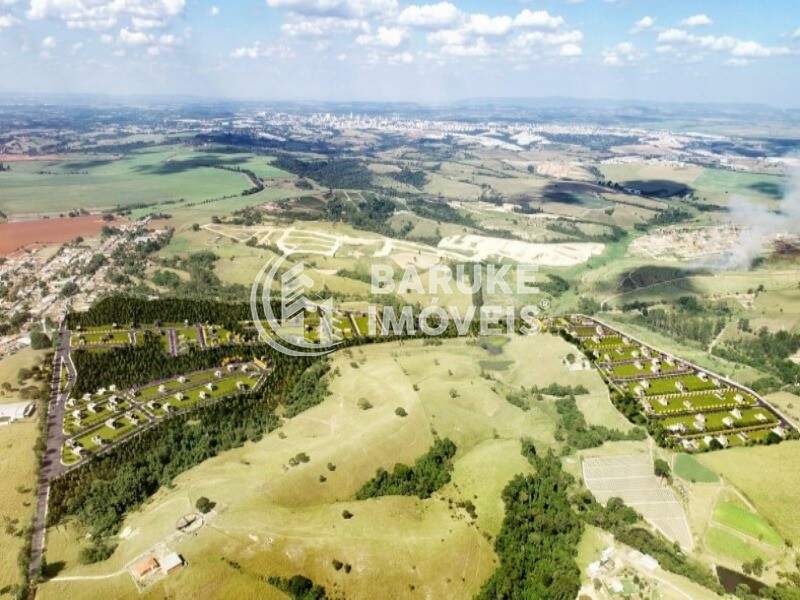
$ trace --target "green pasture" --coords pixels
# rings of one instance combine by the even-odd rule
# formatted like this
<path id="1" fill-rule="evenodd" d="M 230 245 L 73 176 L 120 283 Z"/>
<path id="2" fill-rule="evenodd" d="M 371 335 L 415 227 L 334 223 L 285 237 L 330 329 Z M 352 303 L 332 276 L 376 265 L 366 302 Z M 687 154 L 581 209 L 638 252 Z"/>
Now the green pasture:
<path id="1" fill-rule="evenodd" d="M 717 502 L 713 516 L 714 521 L 767 544 L 778 547 L 783 545 L 783 539 L 768 522 L 760 516 L 746 509 L 738 503 L 727 501 Z"/>
<path id="2" fill-rule="evenodd" d="M 716 483 L 720 480 L 717 475 L 698 461 L 695 457 L 689 454 L 683 453 L 676 455 L 673 466 L 674 474 L 687 481 L 702 483 Z"/>

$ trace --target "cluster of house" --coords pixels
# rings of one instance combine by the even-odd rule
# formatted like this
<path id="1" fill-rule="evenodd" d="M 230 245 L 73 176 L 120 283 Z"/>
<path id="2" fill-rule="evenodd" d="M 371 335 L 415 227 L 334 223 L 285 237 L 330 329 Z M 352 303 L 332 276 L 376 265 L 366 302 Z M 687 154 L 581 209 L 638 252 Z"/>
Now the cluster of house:
<path id="1" fill-rule="evenodd" d="M 109 415 L 102 425 L 113 431 L 120 429 L 127 423 L 134 427 L 138 426 L 142 421 L 143 415 L 131 409 L 121 412 L 129 402 L 124 396 L 117 395 L 117 386 L 112 385 L 98 389 L 94 394 L 85 393 L 79 401 L 71 397 L 66 400 L 66 407 L 71 410 L 70 414 L 72 426 L 79 429 L 85 426 L 94 426 L 96 422 L 92 419 L 86 422 L 87 416 L 105 413 Z M 214 377 L 218 379 L 235 374 L 237 370 L 248 377 L 259 369 L 266 369 L 266 360 L 256 360 L 254 366 L 248 363 L 240 364 L 230 363 L 214 371 Z M 146 410 L 142 412 L 147 420 L 147 411 L 154 413 L 160 409 L 165 414 L 173 413 L 176 409 L 169 401 L 163 401 L 168 392 L 168 386 L 164 383 L 158 385 L 158 397 L 143 404 Z M 64 444 L 78 457 L 83 457 L 86 450 L 76 437 L 69 437 Z M 218 388 L 217 383 L 211 381 L 204 384 L 197 396 L 202 400 L 210 399 L 212 391 Z M 91 443 L 99 449 L 109 443 L 99 429 L 91 438 Z M 172 396 L 177 403 L 186 400 L 188 396 L 184 391 L 176 391 Z M 250 386 L 245 380 L 238 380 L 236 384 L 237 391 L 246 391 Z M 182 375 L 175 380 L 180 384 L 184 385 L 190 382 L 186 376 Z"/>
<path id="2" fill-rule="evenodd" d="M 720 378 L 702 369 L 667 354 L 656 351 L 590 319 L 581 317 L 569 319 L 566 329 L 569 334 L 585 342 L 590 340 L 591 353 L 604 371 L 616 382 L 633 381 L 631 391 L 643 404 L 647 412 L 652 412 L 653 402 L 665 408 L 678 397 L 684 410 L 669 411 L 690 413 L 697 410 L 691 423 L 681 422 L 669 426 L 667 430 L 676 435 L 687 435 L 693 437 L 681 439 L 681 443 L 688 450 L 698 450 L 700 438 L 709 447 L 716 441 L 722 448 L 728 446 L 730 441 L 728 435 L 735 435 L 743 442 L 750 441 L 747 431 L 722 433 L 702 436 L 708 429 L 707 414 L 693 404 L 692 396 L 713 394 L 719 398 L 721 404 L 731 405 L 725 396 L 733 391 L 735 406 L 720 420 L 727 431 L 745 427 L 744 416 L 740 408 L 757 404 L 754 397 L 747 398 L 744 392 L 735 387 L 730 387 Z M 642 373 L 622 377 L 612 376 L 612 364 L 629 364 Z M 748 420 L 754 429 L 760 426 L 762 430 L 774 421 L 765 412 L 759 411 L 750 416 L 755 422 Z M 788 432 L 780 422 L 769 430 L 780 438 L 785 438 Z M 670 381 L 669 376 L 675 376 L 672 389 L 661 383 L 657 390 L 652 389 L 655 381 Z M 694 385 L 686 377 L 694 377 L 708 385 Z M 689 392 L 687 384 L 699 389 Z M 611 336 L 614 342 L 604 343 Z"/>
<path id="3" fill-rule="evenodd" d="M 602 581 L 611 593 L 621 595 L 625 594 L 625 587 L 620 577 L 627 564 L 649 573 L 655 572 L 659 567 L 658 561 L 651 556 L 635 550 L 630 550 L 625 553 L 618 553 L 614 546 L 610 546 L 602 551 L 600 559 L 589 564 L 587 568 L 587 573 L 590 579 Z"/>

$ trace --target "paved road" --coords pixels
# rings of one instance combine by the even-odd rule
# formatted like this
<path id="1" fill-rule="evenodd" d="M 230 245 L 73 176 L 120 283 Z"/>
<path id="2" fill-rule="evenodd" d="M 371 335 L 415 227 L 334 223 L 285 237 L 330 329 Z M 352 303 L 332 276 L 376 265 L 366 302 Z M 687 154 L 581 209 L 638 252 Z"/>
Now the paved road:
<path id="1" fill-rule="evenodd" d="M 42 462 L 37 485 L 36 509 L 32 525 L 31 559 L 29 569 L 29 576 L 34 577 L 40 572 L 45 543 L 47 508 L 51 481 L 63 472 L 64 468 L 60 460 L 60 456 L 63 439 L 63 421 L 66 400 L 74 383 L 76 374 L 70 355 L 70 332 L 62 327 L 59 333 L 54 361 L 53 375 L 47 421 L 47 440 L 45 456 Z M 64 392 L 58 392 L 62 367 L 67 370 L 68 379 Z"/>

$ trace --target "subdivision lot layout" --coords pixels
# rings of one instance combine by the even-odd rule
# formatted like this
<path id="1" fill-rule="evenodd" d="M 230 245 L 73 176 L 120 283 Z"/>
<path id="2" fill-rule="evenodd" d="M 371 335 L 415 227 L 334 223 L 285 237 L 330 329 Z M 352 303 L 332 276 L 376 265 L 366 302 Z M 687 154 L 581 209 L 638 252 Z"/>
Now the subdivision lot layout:
<path id="1" fill-rule="evenodd" d="M 585 484 L 599 502 L 604 503 L 613 497 L 618 497 L 635 510 L 669 539 L 677 542 L 685 550 L 692 550 L 693 540 L 684 509 L 671 489 L 662 483 L 661 479 L 654 475 L 652 458 L 647 454 L 605 457 L 591 457 L 583 460 L 582 467 Z"/>

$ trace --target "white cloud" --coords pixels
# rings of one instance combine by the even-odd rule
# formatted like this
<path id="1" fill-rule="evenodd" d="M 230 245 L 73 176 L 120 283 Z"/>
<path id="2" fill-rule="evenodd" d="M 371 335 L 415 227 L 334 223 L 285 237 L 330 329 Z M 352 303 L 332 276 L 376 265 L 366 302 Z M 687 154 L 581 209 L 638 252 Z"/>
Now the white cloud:
<path id="1" fill-rule="evenodd" d="M 508 33 L 512 27 L 513 21 L 511 17 L 504 15 L 494 17 L 483 14 L 470 14 L 465 27 L 468 32 L 483 36 L 485 35 L 492 36 L 502 36 Z"/>
<path id="2" fill-rule="evenodd" d="M 525 9 L 514 18 L 514 26 L 524 28 L 553 29 L 557 29 L 563 25 L 564 21 L 563 17 L 559 16 L 550 15 L 547 11 L 543 10 L 532 11 Z"/>
<path id="3" fill-rule="evenodd" d="M 150 56 L 156 56 L 160 55 L 161 51 L 161 49 L 157 46 L 149 46 L 147 50 L 147 54 Z"/>
<path id="4" fill-rule="evenodd" d="M 178 15 L 184 10 L 185 0 L 30 0 L 30 6 L 26 13 L 27 17 L 32 20 L 51 19 L 62 20 L 70 29 L 108 29 L 114 26 L 121 20 L 138 19 L 142 22 L 147 21 L 164 20 Z"/>
<path id="5" fill-rule="evenodd" d="M 800 39 L 800 27 L 794 30 L 794 31 L 791 35 L 792 38 L 796 39 Z"/>
<path id="6" fill-rule="evenodd" d="M 398 17 L 398 23 L 406 26 L 424 28 L 441 28 L 452 24 L 458 20 L 460 16 L 460 12 L 456 6 L 449 2 L 440 2 L 436 4 L 422 5 L 411 5 L 402 10 Z"/>
<path id="7" fill-rule="evenodd" d="M 642 56 L 631 42 L 622 42 L 617 44 L 612 48 L 603 51 L 603 64 L 610 66 L 620 66 L 626 64 L 631 64 L 637 62 Z"/>
<path id="8" fill-rule="evenodd" d="M 4 29 L 12 27 L 18 25 L 21 21 L 12 15 L 0 15 L 0 29 Z"/>
<path id="9" fill-rule="evenodd" d="M 438 45 L 462 45 L 466 43 L 467 35 L 462 30 L 448 29 L 444 29 L 427 34 L 426 39 L 429 44 Z"/>
<path id="10" fill-rule="evenodd" d="M 220 11 L 219 7 L 215 5 L 212 5 L 209 10 L 209 15 L 213 17 L 219 15 Z"/>
<path id="11" fill-rule="evenodd" d="M 766 47 L 755 41 L 737 41 L 736 45 L 732 48 L 731 53 L 734 57 L 765 58 L 769 57 L 785 55 L 790 53 L 789 48 L 783 47 Z"/>
<path id="12" fill-rule="evenodd" d="M 565 57 L 576 57 L 582 55 L 582 48 L 578 44 L 568 43 L 561 46 L 559 50 L 559 55 Z"/>
<path id="13" fill-rule="evenodd" d="M 77 42 L 72 44 L 71 49 L 71 54 L 75 54 L 80 51 L 83 47 L 84 46 L 83 42 Z"/>
<path id="14" fill-rule="evenodd" d="M 754 41 L 740 40 L 731 36 L 697 36 L 682 30 L 673 28 L 662 32 L 658 35 L 657 42 L 669 45 L 679 44 L 692 46 L 711 51 L 720 52 L 728 52 L 734 56 L 754 58 L 765 58 L 790 54 L 791 50 L 786 47 L 768 47 Z"/>
<path id="15" fill-rule="evenodd" d="M 631 29 L 631 33 L 638 33 L 649 29 L 653 27 L 655 23 L 655 18 L 648 16 L 644 16 L 634 24 L 633 28 Z"/>
<path id="16" fill-rule="evenodd" d="M 41 44 L 42 48 L 47 49 L 54 49 L 57 44 L 56 39 L 52 36 L 48 36 L 43 39 Z"/>
<path id="17" fill-rule="evenodd" d="M 685 26 L 690 27 L 707 26 L 713 23 L 712 19 L 705 14 L 695 14 L 681 21 L 681 24 Z"/>
<path id="18" fill-rule="evenodd" d="M 113 43 L 114 39 L 112 35 L 105 33 L 100 36 L 100 39 L 103 44 L 109 44 Z"/>
<path id="19" fill-rule="evenodd" d="M 512 40 L 511 45 L 513 50 L 518 51 L 523 51 L 529 49 L 534 46 L 557 45 L 566 45 L 564 44 L 577 45 L 583 40 L 583 33 L 579 30 L 571 30 L 573 31 L 555 32 L 541 32 L 541 31 L 521 33 Z"/>
<path id="20" fill-rule="evenodd" d="M 366 21 L 357 19 L 345 19 L 337 17 L 305 17 L 284 23 L 281 27 L 281 31 L 285 34 L 294 37 L 320 37 L 336 33 L 361 31 L 366 32 L 369 30 L 369 25 Z"/>
<path id="21" fill-rule="evenodd" d="M 390 27 L 380 26 L 375 34 L 361 34 L 355 40 L 357 44 L 362 45 L 381 46 L 389 48 L 396 48 L 402 44 L 408 37 L 408 33 L 406 29 L 399 27 Z"/>
<path id="22" fill-rule="evenodd" d="M 148 44 L 151 40 L 152 36 L 144 32 L 138 31 L 132 31 L 126 28 L 122 28 L 119 32 L 119 42 L 124 45 L 135 46 Z"/>
<path id="23" fill-rule="evenodd" d="M 265 46 L 257 41 L 251 46 L 240 47 L 235 49 L 231 52 L 231 57 L 237 59 L 280 58 L 292 58 L 294 55 L 290 48 L 286 46 L 280 45 Z"/>
<path id="24" fill-rule="evenodd" d="M 407 51 L 389 55 L 387 58 L 387 62 L 391 64 L 409 64 L 413 63 L 414 59 L 413 54 Z"/>
<path id="25" fill-rule="evenodd" d="M 344 18 L 362 18 L 370 16 L 378 16 L 387 17 L 396 13 L 398 8 L 397 0 L 266 0 L 267 5 L 272 8 L 287 8 L 299 14 L 318 16 L 336 16 Z"/>
<path id="26" fill-rule="evenodd" d="M 131 22 L 134 29 L 141 30 L 157 28 L 161 28 L 165 26 L 165 22 L 160 19 L 143 18 L 139 17 L 132 17 Z"/>
<path id="27" fill-rule="evenodd" d="M 751 61 L 745 58 L 731 58 L 727 60 L 726 59 L 725 64 L 729 66 L 740 67 L 751 65 Z"/>
<path id="28" fill-rule="evenodd" d="M 484 38 L 480 37 L 474 43 L 469 45 L 465 44 L 450 44 L 442 46 L 441 50 L 443 54 L 458 57 L 484 57 L 493 53 L 493 49 L 487 44 Z"/>

